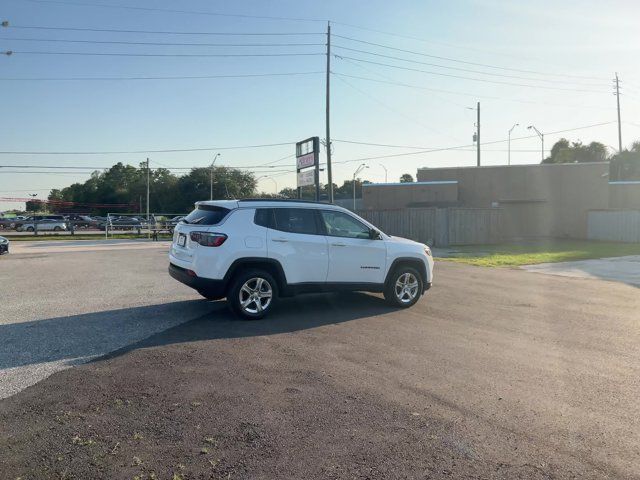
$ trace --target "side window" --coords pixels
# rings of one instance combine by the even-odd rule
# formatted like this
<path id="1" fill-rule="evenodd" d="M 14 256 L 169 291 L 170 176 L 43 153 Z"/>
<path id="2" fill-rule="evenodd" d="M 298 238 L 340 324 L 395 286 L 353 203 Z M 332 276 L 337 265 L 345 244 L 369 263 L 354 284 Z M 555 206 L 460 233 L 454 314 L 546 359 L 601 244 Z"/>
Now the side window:
<path id="1" fill-rule="evenodd" d="M 274 223 L 273 209 L 269 208 L 261 208 L 256 210 L 254 220 L 254 224 L 268 228 L 274 228 Z"/>
<path id="2" fill-rule="evenodd" d="M 313 209 L 295 208 L 274 208 L 275 225 L 275 229 L 287 232 L 305 234 L 319 234 L 319 230 L 316 218 L 316 214 Z"/>
<path id="3" fill-rule="evenodd" d="M 321 213 L 323 222 L 324 222 L 327 233 L 330 236 L 367 239 L 370 238 L 370 230 L 367 226 L 350 216 L 342 212 L 334 211 L 329 211 L 323 210 Z"/>

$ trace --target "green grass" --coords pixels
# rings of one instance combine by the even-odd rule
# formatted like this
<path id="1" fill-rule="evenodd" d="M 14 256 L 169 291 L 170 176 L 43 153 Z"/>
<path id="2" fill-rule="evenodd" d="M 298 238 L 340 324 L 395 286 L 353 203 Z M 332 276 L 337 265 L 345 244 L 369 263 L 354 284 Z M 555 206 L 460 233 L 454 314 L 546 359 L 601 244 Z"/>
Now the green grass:
<path id="1" fill-rule="evenodd" d="M 63 241 L 84 240 L 105 240 L 105 236 L 98 234 L 85 234 L 67 235 L 45 234 L 34 235 L 32 234 L 27 234 L 25 235 L 9 235 L 5 236 L 10 242 L 17 241 L 46 241 L 59 240 Z M 108 240 L 119 239 L 146 239 L 148 235 L 126 234 L 117 234 L 115 235 L 110 235 Z M 158 236 L 158 240 L 170 240 L 173 236 L 166 234 L 162 234 Z"/>
<path id="2" fill-rule="evenodd" d="M 480 266 L 492 267 L 503 266 L 513 266 L 570 261 L 632 255 L 640 255 L 640 244 L 633 244 L 602 242 L 576 241 L 563 241 L 557 240 L 526 244 L 514 244 L 454 247 L 449 257 L 439 259 L 444 260 Z"/>

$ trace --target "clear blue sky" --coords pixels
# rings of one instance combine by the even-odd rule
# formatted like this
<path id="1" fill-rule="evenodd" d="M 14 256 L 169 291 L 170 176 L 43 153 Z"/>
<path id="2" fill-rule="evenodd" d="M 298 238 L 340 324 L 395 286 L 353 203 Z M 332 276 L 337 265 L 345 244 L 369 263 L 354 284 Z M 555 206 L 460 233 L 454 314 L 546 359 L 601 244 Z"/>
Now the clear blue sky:
<path id="1" fill-rule="evenodd" d="M 333 20 L 333 34 L 460 61 L 438 59 L 333 37 L 334 54 L 422 70 L 500 82 L 530 84 L 564 89 L 531 88 L 436 75 L 332 57 L 332 71 L 379 81 L 332 76 L 332 135 L 334 139 L 335 183 L 350 178 L 359 162 L 337 163 L 351 159 L 416 151 L 411 149 L 348 144 L 337 140 L 437 148 L 470 144 L 474 129 L 476 100 L 482 101 L 482 142 L 506 139 L 508 128 L 519 122 L 513 137 L 530 135 L 525 126 L 533 124 L 545 133 L 616 120 L 610 79 L 617 70 L 623 81 L 623 143 L 640 139 L 640 38 L 637 27 L 640 6 L 636 1 L 556 1 L 520 2 L 489 0 L 441 1 L 236 1 L 232 2 L 147 0 L 113 2 L 106 0 L 70 0 L 46 2 L 7 0 L 0 14 L 10 25 L 198 32 L 315 33 L 319 35 L 262 37 L 120 33 L 0 28 L 0 49 L 17 52 L 0 58 L 0 78 L 135 76 L 191 76 L 324 71 L 325 56 L 257 57 L 138 57 L 35 55 L 18 53 L 26 51 L 158 53 L 324 53 L 326 19 Z M 315 135 L 324 137 L 324 74 L 297 76 L 157 81 L 49 81 L 1 80 L 0 151 L 107 151 L 210 147 L 289 142 Z M 386 166 L 390 182 L 407 172 L 415 176 L 418 166 L 475 165 L 475 151 L 468 149 L 371 160 L 361 178 L 384 182 Z M 4 173 L 16 169 L 0 168 L 0 196 L 24 197 L 28 191 L 45 197 L 48 189 L 64 187 L 89 175 Z M 116 155 L 0 155 L 1 165 L 109 166 L 117 161 L 138 165 L 146 154 Z M 242 167 L 274 161 L 293 153 L 292 145 L 268 148 L 223 151 L 218 164 Z M 226 43 L 319 43 L 315 46 L 243 47 L 119 45 L 50 42 L 55 39 L 143 42 Z M 150 154 L 152 164 L 182 167 L 208 165 L 215 152 Z M 613 124 L 562 134 L 571 140 L 598 141 L 617 147 L 617 126 Z M 512 163 L 539 163 L 539 139 L 513 141 Z M 95 4 L 196 11 L 236 15 L 312 18 L 320 21 L 281 20 L 99 7 Z M 483 164 L 507 163 L 506 142 L 484 147 Z M 389 56 L 486 73 L 465 72 L 345 50 L 341 46 Z M 295 185 L 294 174 L 273 172 L 278 188 Z M 261 190 L 273 192 L 274 182 L 263 177 L 258 184 Z M 293 168 L 293 158 L 275 164 L 286 170 Z M 561 136 L 549 134 L 545 140 L 547 149 Z M 476 66 L 461 62 L 472 62 L 511 69 Z M 21 206 L 0 202 L 0 209 Z M 43 39 L 48 41 L 24 41 L 17 38 Z M 398 82 L 425 89 L 403 87 Z"/>

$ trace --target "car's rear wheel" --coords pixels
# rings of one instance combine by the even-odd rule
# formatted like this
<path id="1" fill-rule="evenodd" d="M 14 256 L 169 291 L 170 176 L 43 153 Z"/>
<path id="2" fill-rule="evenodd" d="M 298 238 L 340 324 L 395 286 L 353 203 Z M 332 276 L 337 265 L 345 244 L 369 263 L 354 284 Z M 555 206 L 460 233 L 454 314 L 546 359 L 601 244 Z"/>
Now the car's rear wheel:
<path id="1" fill-rule="evenodd" d="M 399 267 L 393 272 L 388 281 L 384 293 L 385 299 L 394 306 L 405 308 L 412 306 L 418 301 L 423 292 L 423 280 L 418 271 L 411 267 Z"/>
<path id="2" fill-rule="evenodd" d="M 34 231 L 34 227 L 30 227 L 32 226 L 28 227 L 25 229 L 29 232 L 33 232 Z"/>
<path id="3" fill-rule="evenodd" d="M 227 301 L 230 307 L 236 314 L 242 318 L 251 320 L 263 318 L 272 309 L 278 293 L 277 285 L 274 279 L 268 272 L 261 270 L 247 270 L 237 275 L 234 279 L 227 295 Z"/>

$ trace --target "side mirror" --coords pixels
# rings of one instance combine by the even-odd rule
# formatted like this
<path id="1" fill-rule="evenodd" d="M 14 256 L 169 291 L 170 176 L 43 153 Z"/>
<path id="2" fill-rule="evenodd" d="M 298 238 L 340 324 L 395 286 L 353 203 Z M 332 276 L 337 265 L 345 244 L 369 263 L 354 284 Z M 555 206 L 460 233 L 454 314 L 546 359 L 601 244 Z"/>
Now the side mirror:
<path id="1" fill-rule="evenodd" d="M 372 240 L 378 240 L 381 238 L 380 233 L 378 230 L 372 228 L 372 229 L 369 230 L 369 238 Z"/>

